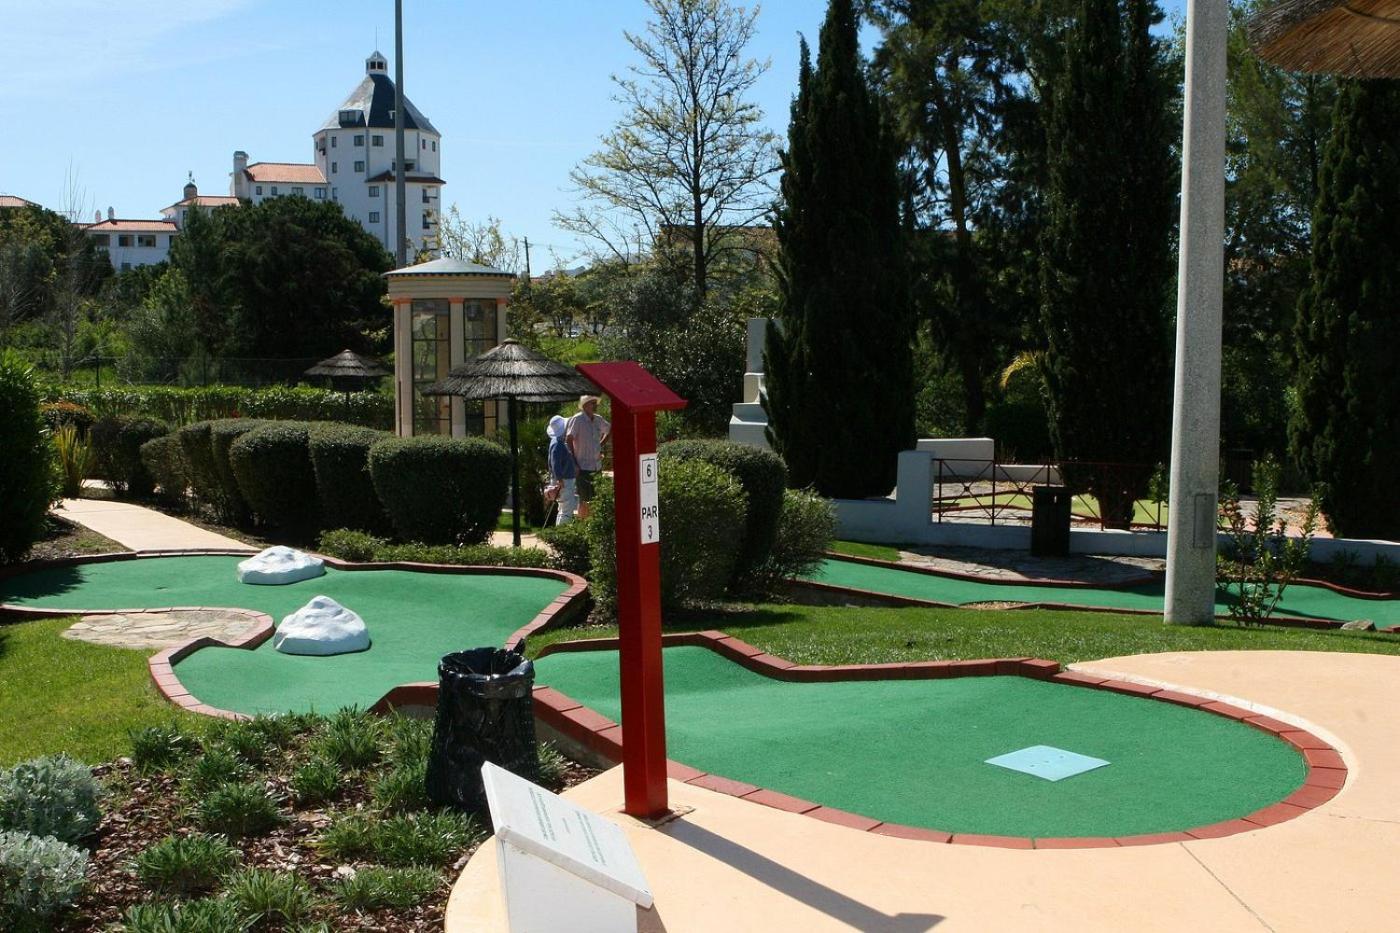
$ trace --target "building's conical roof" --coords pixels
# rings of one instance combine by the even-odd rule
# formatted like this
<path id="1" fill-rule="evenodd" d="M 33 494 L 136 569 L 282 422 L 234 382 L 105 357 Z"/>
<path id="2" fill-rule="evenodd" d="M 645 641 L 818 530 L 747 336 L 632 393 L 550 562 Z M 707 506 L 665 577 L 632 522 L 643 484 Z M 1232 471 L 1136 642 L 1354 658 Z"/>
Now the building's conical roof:
<path id="1" fill-rule="evenodd" d="M 395 86 L 387 74 L 376 72 L 367 73 L 361 82 L 327 119 L 319 130 L 349 128 L 342 121 L 341 116 L 344 111 L 359 110 L 363 115 L 363 122 L 354 125 L 375 128 L 394 129 L 394 120 L 392 114 L 395 103 Z M 414 105 L 409 99 L 405 98 L 405 129 L 418 130 L 440 135 L 433 125 Z"/>

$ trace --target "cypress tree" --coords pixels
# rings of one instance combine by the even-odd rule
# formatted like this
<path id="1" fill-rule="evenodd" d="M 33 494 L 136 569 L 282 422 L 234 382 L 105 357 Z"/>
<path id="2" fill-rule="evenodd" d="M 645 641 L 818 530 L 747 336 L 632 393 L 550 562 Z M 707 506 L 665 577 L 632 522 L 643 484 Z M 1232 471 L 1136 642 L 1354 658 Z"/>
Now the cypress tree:
<path id="1" fill-rule="evenodd" d="M 914 437 L 914 397 L 912 355 L 914 319 L 905 262 L 905 232 L 900 221 L 900 194 L 893 137 L 861 68 L 852 0 L 832 0 L 820 36 L 816 68 L 812 68 L 806 44 L 802 45 L 798 95 L 793 105 L 775 225 L 779 248 L 780 328 L 769 328 L 765 357 L 770 442 L 786 461 L 792 486 L 813 486 L 825 496 L 852 498 L 887 495 L 895 484 L 898 452 L 912 448 Z"/>
<path id="2" fill-rule="evenodd" d="M 1041 245 L 1041 321 L 1047 340 L 1044 371 L 1052 440 L 1059 458 L 1148 465 L 1166 458 L 1171 390 L 1167 307 L 1172 269 L 1170 252 L 1176 172 L 1172 162 L 1167 82 L 1161 49 L 1148 30 L 1162 15 L 1151 0 L 1081 0 L 1076 21 L 1067 31 L 1064 53 L 1047 102 L 1047 220 Z M 1087 487 L 1098 497 L 1105 522 L 1122 526 L 1132 517 L 1132 500 L 1144 493 L 1152 468 L 1135 470 L 1070 470 L 1069 482 Z"/>
<path id="3" fill-rule="evenodd" d="M 1298 364 L 1295 377 L 1297 401 L 1290 424 L 1290 446 L 1301 467 L 1320 487 L 1323 510 L 1334 533 L 1350 537 L 1395 539 L 1400 536 L 1400 501 L 1391 482 L 1400 463 L 1400 367 L 1394 362 L 1400 341 L 1400 107 L 1400 82 L 1376 80 L 1347 82 L 1340 91 L 1320 174 L 1319 195 L 1313 212 L 1312 283 L 1300 297 L 1294 334 Z"/>

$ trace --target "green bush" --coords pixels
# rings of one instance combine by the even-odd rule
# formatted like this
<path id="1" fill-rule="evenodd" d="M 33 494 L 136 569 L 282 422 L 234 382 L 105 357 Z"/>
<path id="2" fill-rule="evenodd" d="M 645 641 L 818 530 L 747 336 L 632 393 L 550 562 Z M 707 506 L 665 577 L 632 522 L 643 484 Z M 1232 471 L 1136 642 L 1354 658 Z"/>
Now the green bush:
<path id="1" fill-rule="evenodd" d="M 390 748 L 386 758 L 393 767 L 401 767 L 414 765 L 420 762 L 426 762 L 430 754 L 432 735 L 434 725 L 432 721 L 412 718 L 395 713 L 385 720 L 390 741 Z"/>
<path id="2" fill-rule="evenodd" d="M 509 486 L 510 456 L 500 446 L 479 438 L 427 437 L 385 439 L 370 450 L 370 468 L 374 486 L 399 537 L 433 544 L 482 542 L 495 527 Z"/>
<path id="3" fill-rule="evenodd" d="M 389 430 L 394 425 L 394 399 L 391 393 L 352 393 L 348 400 L 341 392 L 318 388 L 275 386 L 260 388 L 214 385 L 205 387 L 135 386 L 105 387 L 101 389 L 66 386 L 44 387 L 44 401 L 73 403 L 99 415 L 115 414 L 148 417 L 175 425 L 183 425 L 197 421 L 239 417 L 312 421 L 333 420 Z"/>
<path id="4" fill-rule="evenodd" d="M 590 575 L 588 519 L 576 519 L 564 525 L 549 526 L 540 530 L 538 534 L 539 539 L 550 547 L 554 553 L 553 567 L 586 577 Z"/>
<path id="5" fill-rule="evenodd" d="M 549 568 L 557 564 L 544 549 L 530 547 L 512 548 L 480 544 L 460 546 L 452 545 L 396 544 L 360 531 L 339 529 L 321 534 L 317 550 L 325 555 L 352 562 L 409 562 L 472 566 L 495 566 Z"/>
<path id="6" fill-rule="evenodd" d="M 317 842 L 318 847 L 329 856 L 341 859 L 365 859 L 392 867 L 423 866 L 442 866 L 448 864 L 472 843 L 480 840 L 484 834 L 473 817 L 455 811 L 445 810 L 381 818 L 362 813 L 343 814 L 323 831 Z"/>
<path id="7" fill-rule="evenodd" d="M 54 929 L 48 921 L 58 913 L 75 903 L 82 891 L 88 855 L 75 847 L 52 837 L 41 837 L 22 832 L 0 831 L 0 928 L 16 931 L 37 931 Z"/>
<path id="8" fill-rule="evenodd" d="M 810 574 L 819 566 L 834 537 L 836 526 L 836 516 L 831 502 L 813 492 L 804 490 L 786 490 L 784 496 L 784 501 L 774 544 L 765 563 L 761 566 L 755 582 L 761 590 L 770 591 L 782 581 Z"/>
<path id="9" fill-rule="evenodd" d="M 547 509 L 542 493 L 549 476 L 548 455 L 549 438 L 547 432 L 549 418 L 522 419 L 518 425 L 518 441 L 522 521 L 538 528 L 543 524 Z"/>
<path id="10" fill-rule="evenodd" d="M 51 433 L 55 433 L 64 425 L 73 425 L 80 435 L 86 435 L 97 419 L 91 410 L 81 405 L 67 401 L 43 402 L 40 407 L 41 417 Z"/>
<path id="11" fill-rule="evenodd" d="M 357 770 L 374 764 L 382 758 L 384 734 L 382 718 L 366 715 L 354 707 L 340 710 L 327 724 L 323 732 L 313 744 L 314 752 L 346 770 Z"/>
<path id="12" fill-rule="evenodd" d="M 240 492 L 260 521 L 267 525 L 299 533 L 312 532 L 317 526 L 318 515 L 315 478 L 308 447 L 309 424 L 297 422 L 268 422 L 237 438 L 230 447 L 229 458 Z"/>
<path id="13" fill-rule="evenodd" d="M 166 724 L 146 727 L 128 732 L 133 762 L 139 772 L 145 774 L 164 769 L 182 760 L 199 750 L 199 743 L 175 724 Z"/>
<path id="14" fill-rule="evenodd" d="M 149 497 L 153 492 L 155 481 L 142 459 L 141 450 L 144 444 L 169 434 L 168 425 L 151 419 L 126 416 L 107 416 L 94 423 L 89 433 L 100 473 L 118 494 L 142 498 Z"/>
<path id="15" fill-rule="evenodd" d="M 0 564 L 18 562 L 43 532 L 46 513 L 55 493 L 52 454 L 43 420 L 40 415 L 38 394 L 31 369 L 11 352 L 0 353 L 0 447 L 4 448 L 0 460 Z"/>
<path id="16" fill-rule="evenodd" d="M 252 837 L 264 835 L 282 822 L 282 816 L 274 799 L 262 785 L 244 782 L 226 784 L 211 791 L 196 805 L 195 817 L 200 826 L 208 832 L 219 833 L 232 838 Z"/>
<path id="17" fill-rule="evenodd" d="M 438 873 L 430 869 L 419 868 L 389 869 L 369 866 L 337 882 L 334 889 L 334 896 L 346 909 L 372 911 L 388 908 L 406 910 L 421 904 L 432 896 L 442 885 L 442 879 Z"/>
<path id="18" fill-rule="evenodd" d="M 315 805 L 332 800 L 340 793 L 341 768 L 328 758 L 315 757 L 292 772 L 289 784 L 297 802 L 306 805 Z"/>
<path id="19" fill-rule="evenodd" d="M 364 531 L 341 528 L 323 532 L 318 540 L 317 549 L 319 553 L 345 561 L 360 563 L 373 562 L 378 550 L 388 544 L 385 540 Z"/>
<path id="20" fill-rule="evenodd" d="M 210 435 L 211 421 L 202 421 L 184 425 L 176 434 L 182 446 L 186 474 L 190 489 L 196 500 L 213 511 L 217 517 L 227 519 L 236 517 L 237 503 L 228 501 L 214 460 Z"/>
<path id="21" fill-rule="evenodd" d="M 206 898 L 178 903 L 150 902 L 132 906 L 124 913 L 122 922 L 125 933 L 246 933 L 249 926 L 241 917 L 235 904 L 225 898 Z"/>
<path id="22" fill-rule="evenodd" d="M 427 761 L 426 757 L 421 760 L 400 765 L 388 770 L 375 781 L 371 789 L 371 796 L 376 806 L 386 813 L 401 813 L 423 810 L 429 806 L 426 784 Z"/>
<path id="23" fill-rule="evenodd" d="M 77 431 L 72 424 L 61 426 L 52 436 L 58 475 L 62 495 L 67 498 L 77 498 L 81 495 L 83 480 L 94 475 L 96 460 L 91 442 Z"/>
<path id="24" fill-rule="evenodd" d="M 170 434 L 146 442 L 140 449 L 141 460 L 152 479 L 160 498 L 170 504 L 183 503 L 189 483 L 188 469 L 183 447 L 178 435 Z"/>
<path id="25" fill-rule="evenodd" d="M 209 423 L 209 438 L 214 472 L 221 496 L 227 504 L 229 518 L 236 523 L 246 522 L 251 511 L 247 500 L 239 486 L 231 464 L 230 450 L 234 442 L 244 435 L 268 423 L 260 419 L 244 418 L 215 419 Z"/>
<path id="26" fill-rule="evenodd" d="M 662 445 L 658 452 L 663 473 L 668 461 L 702 461 L 724 469 L 738 480 L 747 497 L 747 515 L 732 582 L 741 586 L 751 584 L 769 555 L 778 531 L 779 518 L 783 508 L 787 477 L 783 461 L 774 452 L 723 440 L 679 440 Z"/>
<path id="27" fill-rule="evenodd" d="M 196 800 L 227 783 L 244 781 L 252 777 L 251 769 L 234 751 L 226 747 L 216 745 L 206 748 L 203 753 L 192 758 L 183 770 L 184 781 L 183 788 L 187 796 Z"/>
<path id="28" fill-rule="evenodd" d="M 142 851 L 132 864 L 142 884 L 155 893 L 178 898 L 186 898 L 193 894 L 214 889 L 221 877 L 233 870 L 239 862 L 240 853 L 221 837 L 199 833 L 186 836 L 169 836 Z"/>
<path id="29" fill-rule="evenodd" d="M 254 868 L 249 868 L 229 877 L 225 891 L 226 899 L 234 906 L 240 919 L 258 929 L 273 928 L 281 929 L 298 923 L 308 918 L 314 906 L 314 898 L 308 885 L 294 874 Z"/>
<path id="30" fill-rule="evenodd" d="M 385 530 L 389 527 L 387 518 L 376 494 L 369 469 L 369 454 L 371 446 L 390 437 L 387 433 L 353 425 L 334 423 L 324 423 L 313 426 L 309 434 L 309 453 L 312 462 L 323 527 L 358 529 L 371 532 Z"/>
<path id="31" fill-rule="evenodd" d="M 60 754 L 22 762 L 0 773 L 0 830 L 22 831 L 38 836 L 51 836 L 66 842 L 76 842 L 90 834 L 98 824 L 101 814 L 98 804 L 102 789 L 87 766 L 65 755 Z"/>
<path id="32" fill-rule="evenodd" d="M 676 461 L 659 471 L 658 493 L 661 528 L 661 602 L 664 609 L 721 599 L 732 577 L 737 555 L 734 542 L 740 540 L 745 528 L 746 497 L 738 481 L 723 469 L 701 461 Z M 613 488 L 610 480 L 601 480 L 588 525 L 591 567 L 590 586 L 600 617 L 609 618 L 616 614 L 616 571 Z"/>
<path id="33" fill-rule="evenodd" d="M 569 766 L 569 761 L 557 748 L 553 743 L 543 743 L 538 746 L 539 768 L 539 783 L 548 789 L 559 791 L 563 789 Z"/>

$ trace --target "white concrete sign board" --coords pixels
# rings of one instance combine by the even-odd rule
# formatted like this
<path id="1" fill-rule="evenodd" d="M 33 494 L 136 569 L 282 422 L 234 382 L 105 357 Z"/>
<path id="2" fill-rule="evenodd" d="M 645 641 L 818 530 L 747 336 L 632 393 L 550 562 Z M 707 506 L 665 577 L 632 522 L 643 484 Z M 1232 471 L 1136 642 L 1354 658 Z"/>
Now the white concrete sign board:
<path id="1" fill-rule="evenodd" d="M 482 775 L 496 836 L 500 872 L 511 933 L 553 933 L 557 931 L 636 931 L 636 907 L 649 908 L 654 900 L 622 827 L 488 762 L 482 766 Z"/>
<path id="2" fill-rule="evenodd" d="M 647 544 L 660 542 L 658 494 L 658 474 L 657 453 L 640 454 L 639 475 L 640 490 L 641 534 L 641 544 Z"/>

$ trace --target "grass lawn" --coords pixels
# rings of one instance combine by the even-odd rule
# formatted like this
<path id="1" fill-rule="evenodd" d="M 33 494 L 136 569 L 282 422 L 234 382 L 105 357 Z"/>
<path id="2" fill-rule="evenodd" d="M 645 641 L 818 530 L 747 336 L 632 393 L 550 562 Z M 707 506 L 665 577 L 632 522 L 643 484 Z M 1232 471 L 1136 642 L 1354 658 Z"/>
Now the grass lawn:
<path id="1" fill-rule="evenodd" d="M 751 608 L 668 616 L 669 632 L 718 628 L 774 654 L 800 664 L 833 664 L 1033 656 L 1068 663 L 1130 654 L 1177 651 L 1242 650 L 1348 651 L 1400 655 L 1400 638 L 1384 634 L 1267 627 L 1247 629 L 1228 624 L 1205 627 L 1168 626 L 1153 616 L 1045 610 L 988 610 L 909 607 L 885 608 L 770 605 Z M 616 627 L 561 628 L 529 639 L 531 653 L 554 641 L 616 636 Z"/>
<path id="2" fill-rule="evenodd" d="M 872 544 L 851 541 L 837 540 L 832 542 L 830 550 L 838 554 L 897 562 L 900 556 L 899 548 L 890 545 Z"/>
<path id="3" fill-rule="evenodd" d="M 126 730 L 166 722 L 184 714 L 158 697 L 148 680 L 146 651 L 119 649 L 62 638 L 60 633 L 76 620 L 69 618 L 0 625 L 0 768 L 38 755 L 65 752 L 92 765 L 130 752 Z"/>

